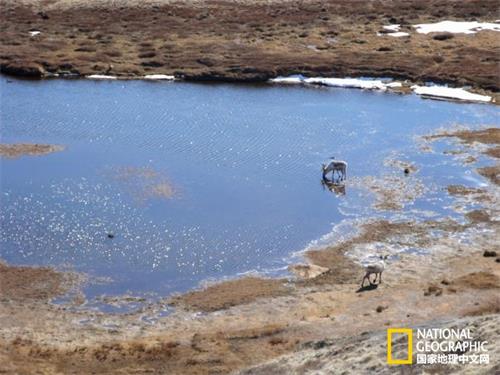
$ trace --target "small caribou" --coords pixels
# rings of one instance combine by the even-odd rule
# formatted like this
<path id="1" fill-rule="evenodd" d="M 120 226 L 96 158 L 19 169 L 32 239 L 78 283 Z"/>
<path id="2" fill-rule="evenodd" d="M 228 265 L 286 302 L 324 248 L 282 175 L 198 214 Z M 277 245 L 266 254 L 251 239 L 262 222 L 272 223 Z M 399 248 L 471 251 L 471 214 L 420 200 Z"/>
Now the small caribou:
<path id="1" fill-rule="evenodd" d="M 377 263 L 371 264 L 365 267 L 365 275 L 362 281 L 361 287 L 363 288 L 364 284 L 364 282 L 366 279 L 368 280 L 370 285 L 374 285 L 376 281 L 378 275 L 379 280 L 378 284 L 382 283 L 381 277 L 382 273 L 385 269 L 386 265 L 385 266 L 385 261 L 388 257 L 387 255 L 383 256 L 381 254 L 380 259 Z M 370 279 L 371 274 L 375 274 L 375 278 L 372 283 Z"/>
<path id="2" fill-rule="evenodd" d="M 344 181 L 347 177 L 346 173 L 347 167 L 347 162 L 340 160 L 332 160 L 327 164 L 322 164 L 323 179 L 327 179 L 327 174 L 331 172 L 332 172 L 331 180 L 335 182 L 335 172 L 337 172 L 339 177 L 339 181 Z M 334 159 L 333 157 L 330 159 Z"/>

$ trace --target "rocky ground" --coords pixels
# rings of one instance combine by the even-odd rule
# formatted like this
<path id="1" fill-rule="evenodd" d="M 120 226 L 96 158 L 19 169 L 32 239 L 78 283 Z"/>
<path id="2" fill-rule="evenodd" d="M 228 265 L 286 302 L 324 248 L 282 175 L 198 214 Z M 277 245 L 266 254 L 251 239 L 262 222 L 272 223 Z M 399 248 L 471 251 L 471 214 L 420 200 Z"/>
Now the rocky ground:
<path id="1" fill-rule="evenodd" d="M 0 270 L 0 373 L 17 374 L 116 374 L 127 373 L 210 374 L 241 373 L 246 374 L 363 373 L 451 373 L 498 374 L 500 301 L 499 212 L 498 161 L 489 167 L 496 171 L 487 187 L 475 189 L 454 185 L 448 187 L 449 194 L 456 198 L 456 207 L 464 207 L 466 203 L 475 202 L 483 207 L 464 212 L 464 220 L 392 221 L 374 219 L 361 225 L 357 233 L 325 249 L 309 251 L 306 255 L 312 265 L 309 273 L 307 265 L 296 267 L 297 278 L 268 280 L 251 277 L 221 283 L 164 300 L 127 314 L 108 314 L 86 308 L 84 297 L 74 291 L 81 278 L 76 275 L 45 268 L 12 267 L 2 264 Z M 387 327 L 469 327 L 481 339 L 489 341 L 490 364 L 479 366 L 402 366 L 390 367 L 386 364 L 385 337 Z M 427 249 L 426 256 L 408 253 L 390 257 L 381 285 L 360 287 L 363 270 L 354 260 L 357 253 L 376 243 L 389 247 L 399 245 Z M 494 157 L 499 146 L 499 129 L 491 128 L 473 132 L 464 130 L 433 135 L 425 139 L 427 149 L 432 148 L 432 142 L 442 137 L 453 137 L 460 152 L 477 157 L 479 153 Z M 69 293 L 74 296 L 72 303 L 61 305 L 50 304 L 52 297 Z M 158 317 L 156 313 L 168 304 L 176 307 L 170 316 Z M 391 193 L 376 196 L 387 196 L 391 203 L 396 199 Z M 122 303 L 131 298 L 124 296 Z"/>
<path id="2" fill-rule="evenodd" d="M 498 3 L 494 0 L 345 1 L 291 0 L 282 1 L 272 0 L 173 1 L 167 0 L 150 1 L 72 0 L 1 0 L 0 47 L 0 68 L 3 73 L 21 76 L 40 77 L 54 74 L 73 75 L 105 74 L 136 78 L 145 74 L 171 74 L 193 80 L 262 81 L 275 76 L 296 73 L 339 77 L 352 76 L 390 77 L 418 82 L 429 81 L 450 83 L 458 86 L 471 85 L 478 91 L 499 92 L 498 64 L 500 47 L 496 31 L 484 31 L 474 34 L 417 34 L 412 25 L 443 20 L 494 21 L 500 18 Z M 411 33 L 409 37 L 399 38 L 376 34 L 383 31 L 383 25 L 402 24 L 402 31 Z"/>

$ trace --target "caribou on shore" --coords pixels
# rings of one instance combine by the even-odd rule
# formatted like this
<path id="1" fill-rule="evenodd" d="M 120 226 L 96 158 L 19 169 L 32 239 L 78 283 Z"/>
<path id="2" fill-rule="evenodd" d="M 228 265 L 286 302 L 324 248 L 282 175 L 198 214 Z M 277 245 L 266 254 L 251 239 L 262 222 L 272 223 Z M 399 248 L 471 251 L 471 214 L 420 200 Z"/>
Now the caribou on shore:
<path id="1" fill-rule="evenodd" d="M 377 281 L 377 276 L 378 278 L 378 284 L 382 284 L 382 280 L 381 276 L 386 267 L 386 265 L 385 261 L 387 260 L 388 256 L 389 255 L 380 255 L 379 257 L 379 261 L 375 263 L 367 265 L 365 268 L 365 277 L 364 275 L 361 285 L 361 289 L 362 287 L 363 289 L 365 280 L 368 280 L 370 286 L 375 285 L 374 283 Z M 370 275 L 371 275 L 374 274 L 375 278 L 372 283 L 370 279 Z"/>

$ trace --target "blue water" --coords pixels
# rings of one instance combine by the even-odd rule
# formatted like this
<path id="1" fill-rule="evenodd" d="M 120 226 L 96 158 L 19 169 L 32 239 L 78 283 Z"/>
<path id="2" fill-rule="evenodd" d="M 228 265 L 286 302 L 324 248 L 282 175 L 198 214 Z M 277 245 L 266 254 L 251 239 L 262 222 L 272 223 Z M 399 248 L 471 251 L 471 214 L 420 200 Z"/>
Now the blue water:
<path id="1" fill-rule="evenodd" d="M 499 111 L 496 106 L 449 103 L 392 94 L 340 89 L 249 85 L 170 83 L 131 81 L 98 82 L 81 80 L 13 81 L 0 80 L 1 104 L 1 137 L 3 143 L 34 142 L 65 145 L 65 151 L 43 156 L 1 160 L 1 219 L 0 258 L 14 264 L 69 266 L 92 275 L 112 278 L 112 282 L 86 287 L 87 295 L 152 292 L 162 295 L 190 288 L 209 278 L 231 277 L 251 270 L 272 274 L 283 273 L 291 254 L 331 231 L 333 226 L 345 219 L 394 214 L 374 211 L 370 206 L 374 199 L 362 189 L 346 187 L 346 196 L 336 196 L 321 186 L 321 162 L 331 156 L 349 161 L 348 178 L 401 172 L 382 165 L 385 158 L 392 157 L 412 162 L 420 168 L 415 177 L 434 188 L 397 215 L 409 214 L 410 210 L 430 210 L 441 216 L 454 216 L 443 188 L 452 183 L 481 184 L 481 176 L 471 179 L 466 168 L 439 153 L 420 153 L 415 137 L 458 124 L 474 127 L 499 124 Z M 175 187 L 175 195 L 171 200 L 150 196 L 138 199 L 141 183 L 120 180 L 115 174 L 125 168 L 152 170 Z"/>

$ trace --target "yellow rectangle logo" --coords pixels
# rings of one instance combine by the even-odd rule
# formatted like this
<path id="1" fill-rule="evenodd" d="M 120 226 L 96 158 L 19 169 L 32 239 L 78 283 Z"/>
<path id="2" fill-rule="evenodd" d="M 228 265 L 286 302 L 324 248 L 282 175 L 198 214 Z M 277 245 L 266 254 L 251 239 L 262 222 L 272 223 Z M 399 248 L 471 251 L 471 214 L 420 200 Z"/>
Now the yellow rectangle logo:
<path id="1" fill-rule="evenodd" d="M 412 328 L 387 328 L 387 363 L 391 365 L 412 364 L 412 350 L 413 346 L 412 341 L 413 341 L 412 332 Z M 408 348 L 407 352 L 408 354 L 407 358 L 403 359 L 394 359 L 392 355 L 392 334 L 406 334 L 408 341 Z"/>

